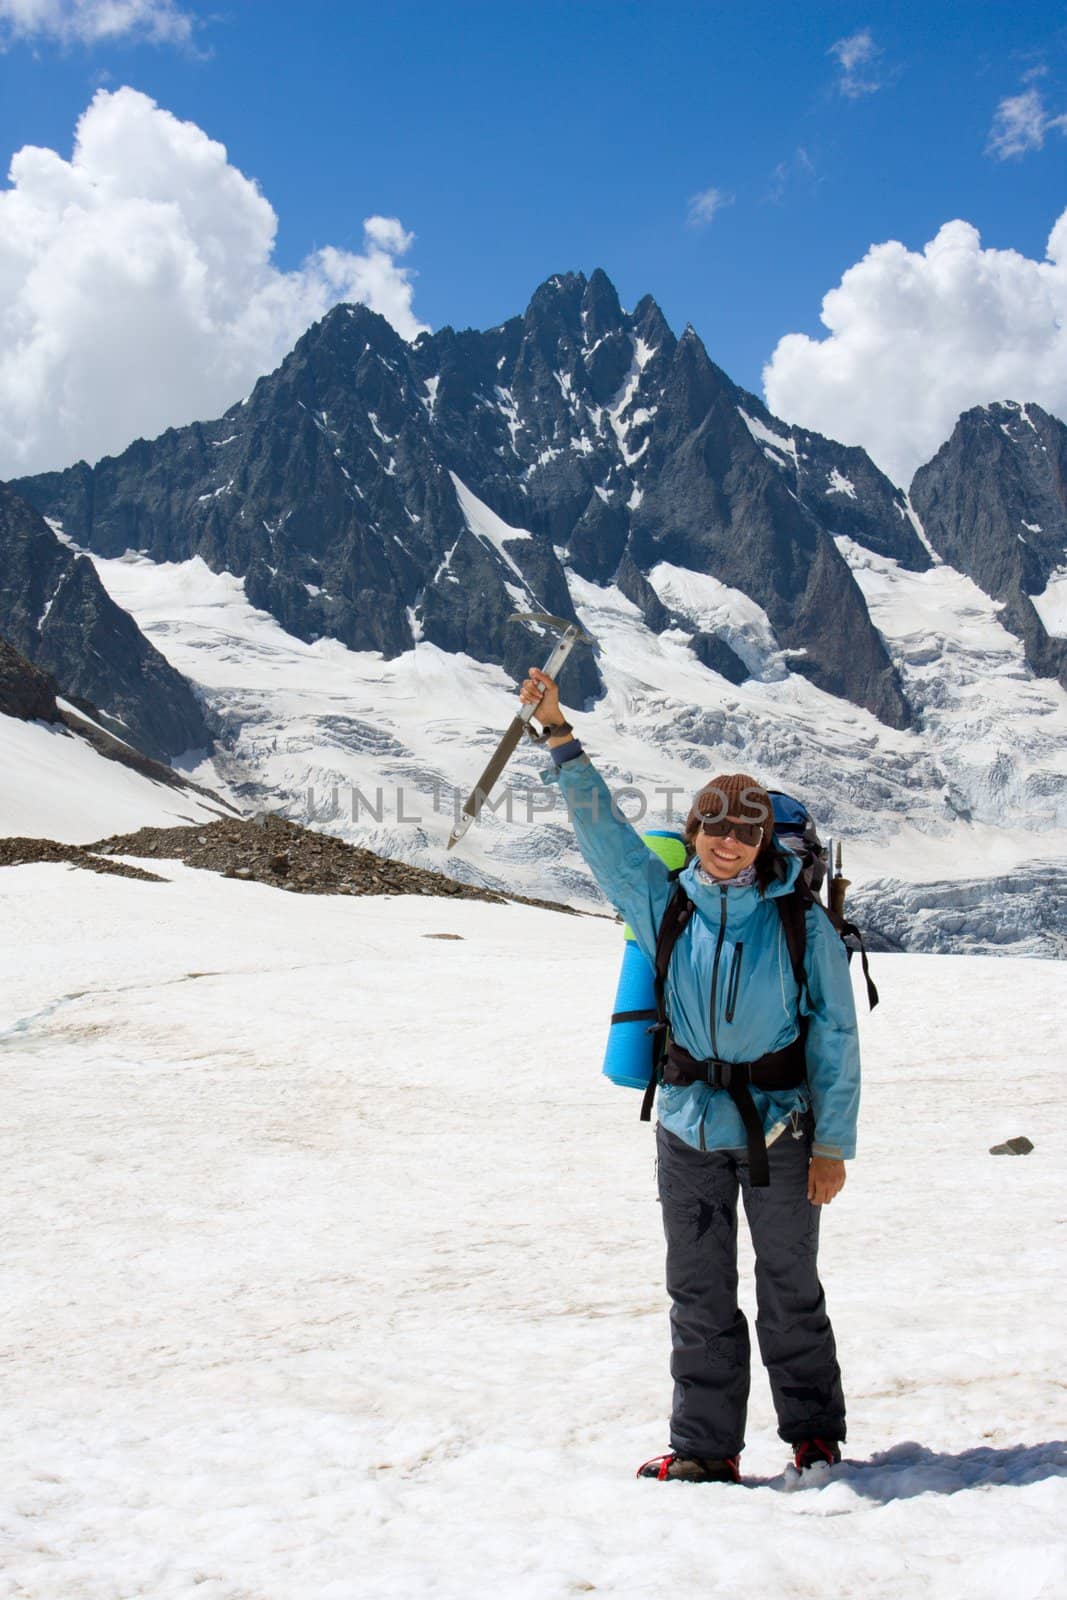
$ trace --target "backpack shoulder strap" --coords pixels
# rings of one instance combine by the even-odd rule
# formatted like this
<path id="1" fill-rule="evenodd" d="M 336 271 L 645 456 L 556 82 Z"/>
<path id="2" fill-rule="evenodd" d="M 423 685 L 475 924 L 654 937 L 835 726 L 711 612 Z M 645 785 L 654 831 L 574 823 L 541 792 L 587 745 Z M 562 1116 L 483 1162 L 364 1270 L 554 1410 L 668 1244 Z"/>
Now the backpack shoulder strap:
<path id="1" fill-rule="evenodd" d="M 660 993 L 664 985 L 675 945 L 696 908 L 679 881 L 680 869 L 675 869 L 669 874 L 674 886 L 672 895 L 665 908 L 657 933 L 655 964 L 658 1005 L 661 998 Z"/>
<path id="2" fill-rule="evenodd" d="M 817 903 L 803 880 L 799 879 L 793 890 L 788 894 L 777 897 L 774 902 L 778 911 L 790 959 L 791 966 L 798 989 L 803 992 L 807 987 L 805 960 L 807 941 L 806 913 L 810 905 Z"/>
<path id="3" fill-rule="evenodd" d="M 657 1042 L 656 1057 L 651 1077 L 642 1102 L 640 1121 L 650 1121 L 652 1105 L 661 1076 L 667 1041 L 668 1021 L 666 1006 L 666 981 L 674 949 L 695 908 L 685 890 L 678 881 L 680 869 L 674 869 L 669 875 L 675 885 L 658 927 L 654 967 L 656 1013 L 657 1019 L 654 1030 Z"/>

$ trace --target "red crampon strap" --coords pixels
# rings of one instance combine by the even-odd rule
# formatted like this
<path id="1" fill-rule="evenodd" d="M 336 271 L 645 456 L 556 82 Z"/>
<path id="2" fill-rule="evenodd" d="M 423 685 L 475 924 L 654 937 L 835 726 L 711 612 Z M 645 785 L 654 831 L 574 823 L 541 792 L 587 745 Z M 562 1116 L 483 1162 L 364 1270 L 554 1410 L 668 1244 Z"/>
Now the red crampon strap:
<path id="1" fill-rule="evenodd" d="M 667 1481 L 670 1465 L 679 1458 L 679 1452 L 669 1452 L 661 1456 L 652 1458 L 644 1463 L 637 1470 L 636 1477 L 647 1476 L 651 1478 L 654 1475 L 646 1471 L 651 1467 L 656 1467 L 655 1478 L 659 1481 Z M 725 1465 L 729 1467 L 735 1481 L 740 1483 L 740 1456 L 729 1458 L 724 1458 Z"/>
<path id="2" fill-rule="evenodd" d="M 831 1443 L 819 1438 L 804 1441 L 796 1447 L 794 1455 L 794 1465 L 799 1472 L 809 1463 L 809 1459 L 813 1456 L 819 1457 L 829 1465 L 835 1465 L 840 1456 L 836 1442 Z"/>

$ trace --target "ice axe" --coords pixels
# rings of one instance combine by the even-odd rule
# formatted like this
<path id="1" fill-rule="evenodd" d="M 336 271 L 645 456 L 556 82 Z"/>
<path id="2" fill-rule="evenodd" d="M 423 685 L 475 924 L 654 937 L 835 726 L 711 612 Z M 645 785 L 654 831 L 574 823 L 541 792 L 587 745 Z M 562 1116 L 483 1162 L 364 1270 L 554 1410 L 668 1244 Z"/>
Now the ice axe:
<path id="1" fill-rule="evenodd" d="M 530 732 L 529 723 L 537 709 L 536 705 L 523 705 L 503 735 L 485 769 L 465 803 L 446 847 L 451 851 L 477 818 L 484 803 L 508 761 L 525 733 Z M 591 637 L 575 622 L 544 613 L 514 613 L 507 619 L 536 625 L 546 629 L 561 630 L 561 635 L 543 669 L 545 675 L 555 679 L 575 645 L 580 642 L 593 643 Z"/>

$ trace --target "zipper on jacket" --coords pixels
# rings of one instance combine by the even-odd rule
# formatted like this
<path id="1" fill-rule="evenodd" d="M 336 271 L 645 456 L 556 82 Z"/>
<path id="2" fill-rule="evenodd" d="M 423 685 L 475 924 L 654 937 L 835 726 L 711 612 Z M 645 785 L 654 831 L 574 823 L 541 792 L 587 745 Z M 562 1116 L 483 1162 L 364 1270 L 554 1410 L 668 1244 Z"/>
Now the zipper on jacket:
<path id="1" fill-rule="evenodd" d="M 718 975 L 726 928 L 727 898 L 727 889 L 721 886 L 720 893 L 721 915 L 713 965 L 710 1006 L 710 1028 L 713 1056 L 718 1057 L 716 1021 Z"/>
<path id="2" fill-rule="evenodd" d="M 734 1018 L 739 987 L 743 948 L 743 943 L 738 943 L 735 948 L 728 981 L 727 988 L 725 1011 L 725 1021 L 731 1024 Z"/>
<path id="3" fill-rule="evenodd" d="M 710 1005 L 710 1027 L 713 1056 L 718 1057 L 716 1021 L 718 975 L 726 928 L 727 900 L 727 891 L 725 887 L 720 887 L 720 922 L 713 964 Z M 700 1147 L 702 1151 L 706 1150 L 705 1135 L 705 1115 L 702 1115 L 700 1129 Z"/>

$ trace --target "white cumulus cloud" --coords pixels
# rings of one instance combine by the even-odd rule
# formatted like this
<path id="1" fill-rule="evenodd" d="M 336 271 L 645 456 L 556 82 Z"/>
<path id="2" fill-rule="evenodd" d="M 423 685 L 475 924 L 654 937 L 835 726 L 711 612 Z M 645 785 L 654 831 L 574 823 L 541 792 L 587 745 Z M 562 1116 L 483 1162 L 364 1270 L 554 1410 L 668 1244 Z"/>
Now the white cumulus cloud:
<path id="1" fill-rule="evenodd" d="M 132 36 L 163 43 L 188 43 L 193 35 L 194 18 L 171 0 L 0 0 L 0 40 L 50 38 L 65 43 L 76 42 L 90 44 Z"/>
<path id="2" fill-rule="evenodd" d="M 821 340 L 794 333 L 781 338 L 763 374 L 767 402 L 775 414 L 849 444 L 862 445 L 890 477 L 904 486 L 950 435 L 960 411 L 1003 398 L 1034 402 L 1067 417 L 1067 210 L 1053 226 L 1043 262 L 1014 251 L 983 248 L 977 229 L 961 219 L 946 223 L 920 254 L 894 240 L 874 246 L 823 299 L 822 318 L 829 335 Z"/>
<path id="3" fill-rule="evenodd" d="M 395 218 L 367 218 L 363 253 L 328 247 L 316 251 L 296 271 L 282 272 L 272 262 L 278 217 L 255 183 L 230 164 L 224 147 L 132 88 L 98 92 L 78 123 L 71 160 L 49 149 L 25 146 L 11 160 L 8 189 L 0 191 L 0 479 L 118 452 L 137 436 L 152 437 L 167 427 L 216 416 L 249 390 L 257 377 L 272 369 L 310 323 L 339 301 L 361 301 L 386 317 L 407 340 L 423 329 L 413 313 L 411 272 L 398 262 L 414 240 Z"/>

